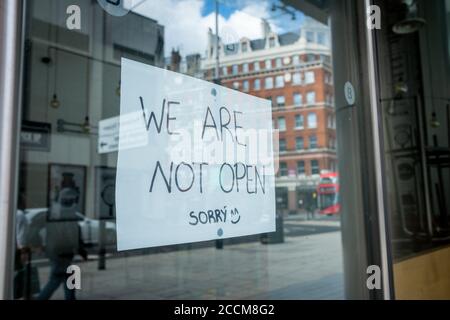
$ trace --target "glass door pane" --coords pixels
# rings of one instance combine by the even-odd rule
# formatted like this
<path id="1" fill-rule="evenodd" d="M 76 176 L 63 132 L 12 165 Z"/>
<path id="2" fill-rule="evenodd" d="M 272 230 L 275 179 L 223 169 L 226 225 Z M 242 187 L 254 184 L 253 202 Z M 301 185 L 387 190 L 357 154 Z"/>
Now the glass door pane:
<path id="1" fill-rule="evenodd" d="M 22 221 L 27 227 L 19 232 L 16 271 L 25 273 L 15 285 L 16 298 L 63 299 L 276 299 L 344 299 L 341 233 L 341 203 L 336 138 L 331 31 L 326 21 L 318 21 L 295 8 L 275 1 L 179 1 L 29 0 L 26 14 L 24 99 L 21 138 L 18 222 Z M 133 61 L 199 79 L 201 86 L 212 83 L 218 84 L 221 92 L 242 92 L 266 100 L 248 100 L 264 104 L 270 101 L 269 127 L 273 125 L 276 150 L 276 170 L 273 207 L 274 232 L 252 232 L 245 236 L 223 237 L 219 234 L 208 241 L 190 242 L 118 251 L 116 235 L 116 176 L 118 163 L 118 129 L 122 95 L 128 95 L 129 85 L 122 82 L 122 61 Z M 77 290 L 66 289 L 67 269 L 72 264 L 81 270 L 82 288 Z M 154 202 L 147 210 L 166 219 L 173 212 L 154 209 L 162 204 Z M 143 104 L 144 117 L 135 121 L 141 130 L 158 118 L 148 118 Z M 185 201 L 178 202 L 179 206 L 202 201 L 197 195 Z M 158 80 L 146 83 L 150 91 L 161 84 Z M 163 148 L 153 148 L 155 154 L 166 152 Z M 131 219 L 135 213 L 131 208 L 125 215 Z M 133 194 L 124 194 L 132 200 Z"/>

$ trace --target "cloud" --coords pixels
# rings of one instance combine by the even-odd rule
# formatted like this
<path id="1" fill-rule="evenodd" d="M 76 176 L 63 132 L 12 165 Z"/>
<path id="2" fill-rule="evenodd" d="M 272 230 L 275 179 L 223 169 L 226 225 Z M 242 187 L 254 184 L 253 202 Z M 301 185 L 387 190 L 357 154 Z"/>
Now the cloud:
<path id="1" fill-rule="evenodd" d="M 147 0 L 133 10 L 138 13 L 158 21 L 158 23 L 164 25 L 165 29 L 165 55 L 168 56 L 173 48 L 178 48 L 183 55 L 194 53 L 199 53 L 203 55 L 206 50 L 208 27 L 215 31 L 215 21 L 214 12 L 204 16 L 201 15 L 203 4 L 203 0 Z M 249 1 L 244 3 L 242 8 L 231 13 L 227 19 L 219 14 L 219 35 L 223 38 L 226 43 L 237 41 L 242 37 L 246 37 L 253 39 L 261 37 L 261 18 L 266 18 L 270 16 L 270 6 L 269 2 L 256 1 Z M 279 31 L 278 26 L 272 25 L 273 31 Z"/>

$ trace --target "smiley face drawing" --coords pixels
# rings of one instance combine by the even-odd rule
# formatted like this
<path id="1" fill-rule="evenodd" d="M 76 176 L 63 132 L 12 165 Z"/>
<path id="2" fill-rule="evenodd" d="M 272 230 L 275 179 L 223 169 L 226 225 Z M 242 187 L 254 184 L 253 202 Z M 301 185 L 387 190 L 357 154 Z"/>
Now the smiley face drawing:
<path id="1" fill-rule="evenodd" d="M 231 222 L 232 224 L 236 224 L 240 221 L 241 217 L 239 212 L 237 208 L 233 209 L 235 210 L 231 210 Z"/>

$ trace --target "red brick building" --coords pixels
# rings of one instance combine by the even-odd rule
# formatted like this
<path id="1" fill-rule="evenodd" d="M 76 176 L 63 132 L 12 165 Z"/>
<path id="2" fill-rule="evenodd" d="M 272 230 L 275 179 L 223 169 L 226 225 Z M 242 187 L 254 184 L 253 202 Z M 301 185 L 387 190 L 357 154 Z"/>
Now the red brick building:
<path id="1" fill-rule="evenodd" d="M 271 32 L 268 22 L 262 21 L 263 38 L 254 40 L 244 38 L 235 43 L 224 45 L 219 37 L 220 79 L 222 85 L 271 100 L 273 108 L 273 118 L 274 128 L 279 130 L 279 168 L 276 179 L 278 208 L 291 213 L 316 203 L 315 191 L 321 171 L 337 171 L 335 121 L 331 62 L 328 27 L 307 18 L 300 31 L 278 34 Z M 208 53 L 203 63 L 206 78 L 211 80 L 215 78 L 215 42 L 217 38 L 210 32 Z"/>

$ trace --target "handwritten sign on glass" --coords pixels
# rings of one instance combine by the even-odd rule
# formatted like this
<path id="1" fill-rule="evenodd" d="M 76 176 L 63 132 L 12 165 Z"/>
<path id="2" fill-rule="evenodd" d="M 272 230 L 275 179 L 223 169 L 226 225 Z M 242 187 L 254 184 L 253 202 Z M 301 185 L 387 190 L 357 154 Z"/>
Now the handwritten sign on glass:
<path id="1" fill-rule="evenodd" d="M 275 231 L 275 197 L 271 102 L 205 81 L 122 58 L 119 143 L 116 185 L 117 250 L 124 250 L 201 241 L 234 237 Z M 144 135 L 139 144 L 130 144 L 130 133 L 136 141 L 136 135 Z"/>

